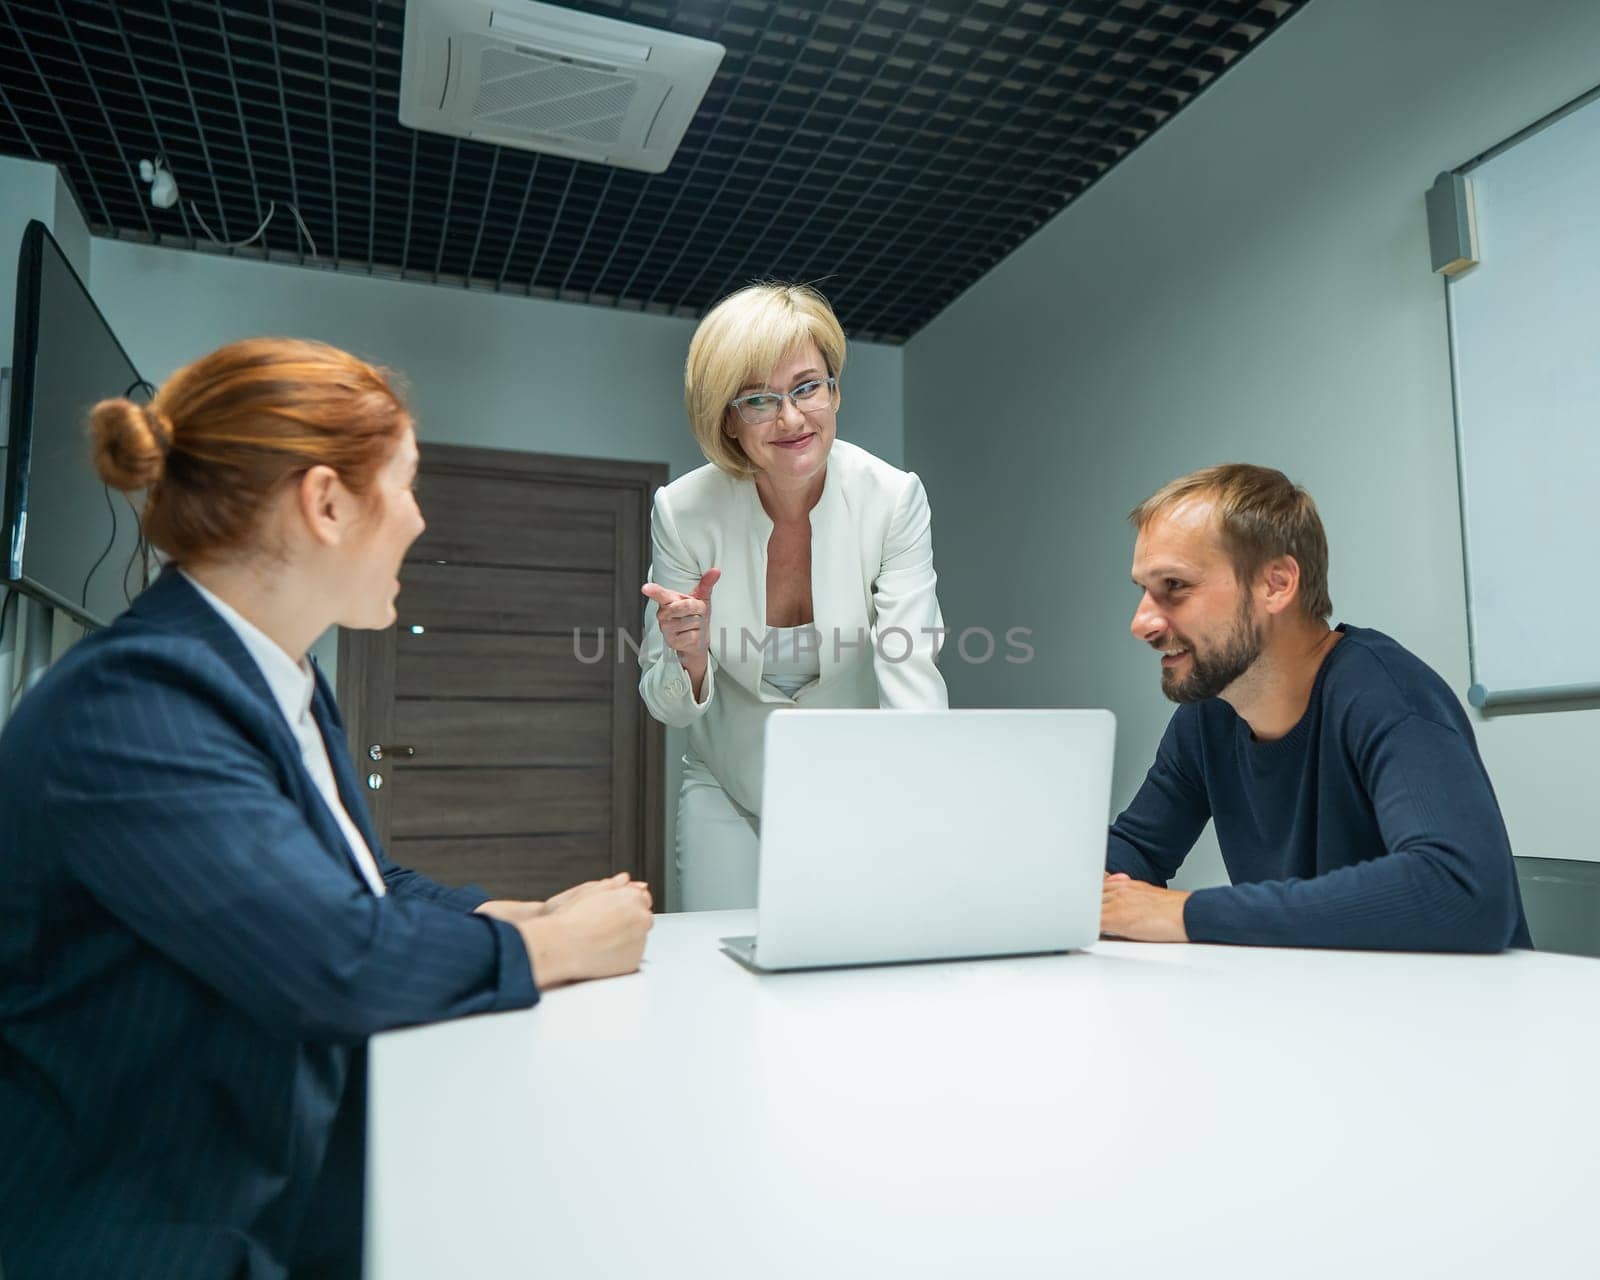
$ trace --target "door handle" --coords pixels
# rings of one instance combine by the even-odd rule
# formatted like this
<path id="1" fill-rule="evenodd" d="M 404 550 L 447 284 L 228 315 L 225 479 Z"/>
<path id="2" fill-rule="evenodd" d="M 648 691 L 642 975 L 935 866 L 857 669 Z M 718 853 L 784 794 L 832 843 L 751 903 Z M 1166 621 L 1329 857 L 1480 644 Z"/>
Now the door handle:
<path id="1" fill-rule="evenodd" d="M 372 744 L 367 751 L 369 759 L 376 762 L 389 758 L 408 758 L 415 757 L 417 753 L 413 746 L 405 745 L 394 745 Z"/>

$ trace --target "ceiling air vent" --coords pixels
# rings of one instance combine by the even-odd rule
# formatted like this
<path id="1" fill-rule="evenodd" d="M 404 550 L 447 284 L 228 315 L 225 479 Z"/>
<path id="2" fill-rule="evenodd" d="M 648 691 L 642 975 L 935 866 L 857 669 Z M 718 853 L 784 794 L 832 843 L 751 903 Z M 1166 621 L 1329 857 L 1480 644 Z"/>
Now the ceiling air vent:
<path id="1" fill-rule="evenodd" d="M 650 172 L 666 170 L 726 51 L 721 44 L 524 0 L 408 0 L 398 119 L 408 127 Z"/>

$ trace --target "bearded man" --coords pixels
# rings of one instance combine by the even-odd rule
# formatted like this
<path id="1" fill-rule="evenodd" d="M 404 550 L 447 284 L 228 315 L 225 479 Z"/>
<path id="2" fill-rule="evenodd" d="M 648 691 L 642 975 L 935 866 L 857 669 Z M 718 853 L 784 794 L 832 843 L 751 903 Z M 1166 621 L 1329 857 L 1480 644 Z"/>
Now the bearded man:
<path id="1" fill-rule="evenodd" d="M 1388 635 L 1349 624 L 1329 627 L 1328 543 L 1312 497 L 1276 469 L 1225 464 L 1173 480 L 1129 514 L 1137 533 L 1132 578 L 1143 593 L 1130 631 L 1160 653 L 1162 691 L 1178 705 L 1140 791 L 1110 828 L 1101 919 L 1105 935 L 1136 940 L 1481 952 L 1531 946 L 1505 825 L 1465 712 L 1442 678 Z M 1209 819 L 1213 821 L 1231 885 L 1185 892 L 1166 888 Z"/>

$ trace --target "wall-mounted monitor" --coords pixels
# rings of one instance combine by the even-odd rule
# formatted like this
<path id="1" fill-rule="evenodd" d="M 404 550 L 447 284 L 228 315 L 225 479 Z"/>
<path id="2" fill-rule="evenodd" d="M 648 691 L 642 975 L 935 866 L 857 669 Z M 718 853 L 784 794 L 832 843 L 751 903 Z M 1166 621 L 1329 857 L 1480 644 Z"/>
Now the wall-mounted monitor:
<path id="1" fill-rule="evenodd" d="M 138 399 L 145 384 L 60 247 L 43 224 L 33 220 L 24 233 L 19 260 L 4 505 L 5 523 L 0 533 L 0 578 L 16 589 L 68 613 L 86 626 L 103 626 L 123 610 L 144 583 L 146 568 L 137 515 L 143 495 L 127 497 L 104 486 L 91 465 L 89 409 L 100 399 L 128 395 Z"/>

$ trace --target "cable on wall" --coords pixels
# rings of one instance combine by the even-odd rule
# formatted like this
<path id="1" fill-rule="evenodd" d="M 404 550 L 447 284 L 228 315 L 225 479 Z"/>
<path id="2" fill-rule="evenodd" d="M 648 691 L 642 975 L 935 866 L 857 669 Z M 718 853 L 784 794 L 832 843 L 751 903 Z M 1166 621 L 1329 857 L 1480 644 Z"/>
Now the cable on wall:
<path id="1" fill-rule="evenodd" d="M 136 536 L 135 547 L 122 573 L 122 588 L 125 602 L 131 605 L 134 597 L 129 585 L 129 576 L 135 562 L 139 565 L 140 591 L 150 585 L 150 559 L 151 547 L 144 530 L 142 515 L 134 505 L 131 497 L 123 492 L 122 497 L 133 517 Z M 152 400 L 157 393 L 157 388 L 146 379 L 138 378 L 124 393 L 125 399 L 138 390 Z"/>

